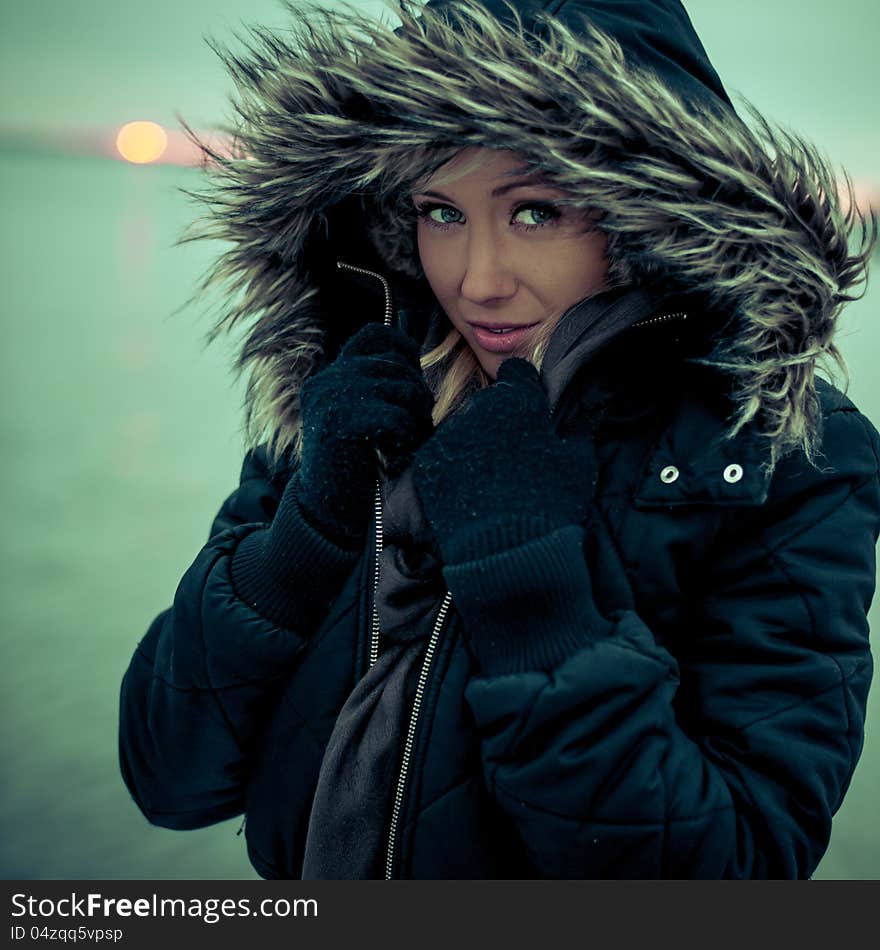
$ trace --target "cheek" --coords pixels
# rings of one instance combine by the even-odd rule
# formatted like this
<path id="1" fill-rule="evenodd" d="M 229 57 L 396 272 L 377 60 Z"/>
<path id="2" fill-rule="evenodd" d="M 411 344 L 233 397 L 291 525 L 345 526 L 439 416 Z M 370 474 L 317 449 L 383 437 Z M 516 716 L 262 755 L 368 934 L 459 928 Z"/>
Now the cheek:
<path id="1" fill-rule="evenodd" d="M 560 256 L 561 272 L 560 285 L 565 285 L 570 293 L 583 295 L 596 289 L 601 285 L 607 274 L 609 262 L 606 256 L 607 242 L 605 235 L 600 232 L 594 232 L 577 240 Z"/>

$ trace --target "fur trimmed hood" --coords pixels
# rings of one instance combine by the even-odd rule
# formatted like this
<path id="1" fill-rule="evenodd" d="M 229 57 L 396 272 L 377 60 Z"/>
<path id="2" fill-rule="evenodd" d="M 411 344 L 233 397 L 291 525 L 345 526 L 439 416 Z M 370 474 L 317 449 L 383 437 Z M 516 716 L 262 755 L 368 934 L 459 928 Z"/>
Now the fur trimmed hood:
<path id="1" fill-rule="evenodd" d="M 615 278 L 636 285 L 660 281 L 700 297 L 727 320 L 725 333 L 711 358 L 730 377 L 736 411 L 729 434 L 754 421 L 773 444 L 775 455 L 801 444 L 811 458 L 818 417 L 814 371 L 822 357 L 840 358 L 832 339 L 840 310 L 863 280 L 876 233 L 857 210 L 850 182 L 850 210 L 841 210 L 833 169 L 818 151 L 796 135 L 774 128 L 748 103 L 749 125 L 720 97 L 692 95 L 660 77 L 589 17 L 591 7 L 615 7 L 583 0 L 506 3 L 510 16 L 500 17 L 475 0 L 455 0 L 422 6 L 406 1 L 392 9 L 401 24 L 396 29 L 355 8 L 286 5 L 291 17 L 291 31 L 252 30 L 242 54 L 214 46 L 236 82 L 234 148 L 224 156 L 202 145 L 208 157 L 209 187 L 192 195 L 210 207 L 183 240 L 206 237 L 228 245 L 199 289 L 222 288 L 225 303 L 211 337 L 235 328 L 243 334 L 238 367 L 248 373 L 247 428 L 252 443 L 270 438 L 277 452 L 298 443 L 300 386 L 361 324 L 382 317 L 379 303 L 365 308 L 360 291 L 340 290 L 338 259 L 385 273 L 398 301 L 425 301 L 430 296 L 415 247 L 415 216 L 407 196 L 410 183 L 469 146 L 514 150 L 580 206 L 600 212 Z M 861 226 L 861 249 L 849 249 L 857 218 Z"/>

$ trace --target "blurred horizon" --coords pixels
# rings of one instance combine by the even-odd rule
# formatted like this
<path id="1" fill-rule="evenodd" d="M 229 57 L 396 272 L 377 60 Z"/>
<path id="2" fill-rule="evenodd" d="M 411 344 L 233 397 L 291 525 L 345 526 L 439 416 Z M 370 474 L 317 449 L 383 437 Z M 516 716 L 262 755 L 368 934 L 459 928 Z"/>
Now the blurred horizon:
<path id="1" fill-rule="evenodd" d="M 158 161 L 176 164 L 198 164 L 201 156 L 186 138 L 181 120 L 211 142 L 222 140 L 222 130 L 232 119 L 230 100 L 235 86 L 208 40 L 239 50 L 249 27 L 259 25 L 282 30 L 289 16 L 280 0 L 187 0 L 187 4 L 163 0 L 144 5 L 128 0 L 93 0 L 83 5 L 45 1 L 5 8 L 0 25 L 0 75 L 7 93 L 0 102 L 0 151 L 19 153 L 55 152 L 116 158 L 115 137 L 122 125 L 137 120 L 157 123 L 168 133 L 169 151 Z M 873 0 L 845 0 L 833 6 L 813 0 L 803 3 L 744 0 L 734 6 L 710 0 L 686 0 L 685 6 L 708 53 L 742 117 L 746 115 L 743 96 L 772 122 L 803 136 L 828 156 L 840 179 L 845 169 L 856 183 L 862 209 L 880 204 L 880 114 L 876 94 L 876 54 L 880 31 L 880 4 Z M 352 4 L 393 23 L 395 13 L 379 0 Z"/>

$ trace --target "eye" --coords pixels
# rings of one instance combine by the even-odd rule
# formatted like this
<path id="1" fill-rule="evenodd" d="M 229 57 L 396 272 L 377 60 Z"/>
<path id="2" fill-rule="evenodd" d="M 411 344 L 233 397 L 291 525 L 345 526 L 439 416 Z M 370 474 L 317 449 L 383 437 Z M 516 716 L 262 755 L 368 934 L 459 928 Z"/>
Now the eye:
<path id="1" fill-rule="evenodd" d="M 533 203 L 520 205 L 513 213 L 513 220 L 526 230 L 532 230 L 550 225 L 556 222 L 561 216 L 559 209 L 548 203 Z M 518 220 L 520 215 L 524 215 L 523 220 Z"/>
<path id="2" fill-rule="evenodd" d="M 433 203 L 429 203 L 417 206 L 418 217 L 426 222 L 429 226 L 437 228 L 444 229 L 453 224 L 460 224 L 463 219 L 461 212 L 451 206 Z"/>

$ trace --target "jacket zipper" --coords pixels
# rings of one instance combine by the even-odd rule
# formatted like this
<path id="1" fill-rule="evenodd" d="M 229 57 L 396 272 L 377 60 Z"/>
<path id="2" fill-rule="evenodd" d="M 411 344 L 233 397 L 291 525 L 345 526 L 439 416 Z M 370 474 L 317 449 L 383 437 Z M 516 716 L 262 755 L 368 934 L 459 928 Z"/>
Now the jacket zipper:
<path id="1" fill-rule="evenodd" d="M 385 880 L 392 880 L 394 854 L 398 825 L 412 755 L 414 738 L 429 673 L 433 658 L 452 598 L 451 593 L 447 590 L 437 616 L 422 664 L 411 711 L 395 793 L 387 841 L 385 868 Z"/>
<path id="2" fill-rule="evenodd" d="M 674 320 L 686 320 L 688 315 L 686 312 L 677 312 L 649 318 L 636 322 L 629 328 L 634 329 L 642 326 Z"/>
<path id="3" fill-rule="evenodd" d="M 395 791 L 386 847 L 385 870 L 385 879 L 392 879 L 394 854 L 397 837 L 398 824 L 411 763 L 414 739 L 427 683 L 435 651 L 452 599 L 451 594 L 447 589 L 435 621 L 422 663 L 411 710 Z M 374 501 L 375 527 L 375 551 L 371 621 L 371 633 L 369 647 L 369 669 L 378 661 L 380 632 L 377 602 L 380 557 L 383 545 L 383 533 L 381 480 L 377 479 Z M 376 278 L 382 283 L 385 293 L 385 325 L 392 326 L 393 304 L 389 282 L 383 275 L 338 260 L 336 267 Z"/>
<path id="4" fill-rule="evenodd" d="M 372 668 L 378 660 L 379 648 L 379 639 L 380 633 L 378 612 L 376 607 L 379 579 L 379 558 L 383 545 L 383 532 L 381 491 L 378 480 L 374 500 L 375 546 L 373 581 L 373 590 L 371 620 L 371 631 L 369 645 L 368 668 Z"/>
<path id="5" fill-rule="evenodd" d="M 376 605 L 379 577 L 379 556 L 382 550 L 383 541 L 381 480 L 377 478 L 374 499 L 376 545 L 374 567 L 371 621 L 371 632 L 369 645 L 368 668 L 372 668 L 378 660 L 380 635 L 378 611 Z M 381 274 L 341 261 L 337 261 L 337 268 L 372 277 L 380 281 L 384 289 L 385 299 L 384 325 L 391 326 L 393 317 L 393 304 L 389 281 Z"/>
<path id="6" fill-rule="evenodd" d="M 452 598 L 447 588 L 433 628 L 422 663 L 411 710 L 395 791 L 386 847 L 385 868 L 385 880 L 392 880 L 394 850 L 396 843 L 398 823 L 410 767 L 414 739 L 426 686 L 433 658 Z M 381 492 L 378 485 L 375 500 L 375 547 L 372 625 L 369 653 L 369 665 L 371 669 L 378 659 L 380 630 L 378 612 L 376 607 L 379 577 L 379 559 L 383 544 L 383 530 Z"/>
<path id="7" fill-rule="evenodd" d="M 380 281 L 383 287 L 385 296 L 385 307 L 384 324 L 391 327 L 393 319 L 393 304 L 389 281 L 382 274 L 372 271 L 341 261 L 337 261 L 337 269 L 346 270 L 375 278 Z"/>

